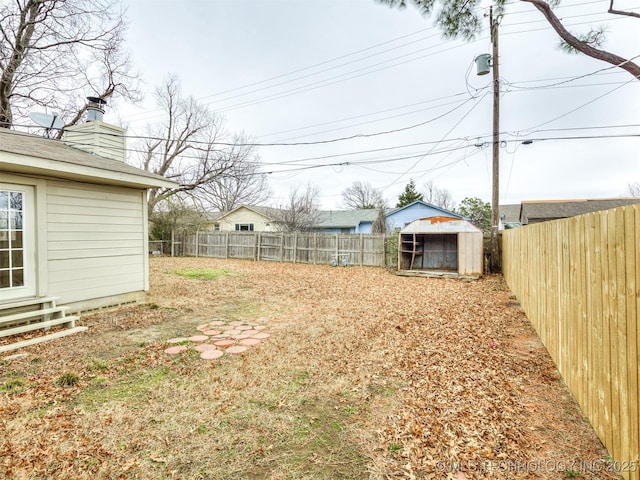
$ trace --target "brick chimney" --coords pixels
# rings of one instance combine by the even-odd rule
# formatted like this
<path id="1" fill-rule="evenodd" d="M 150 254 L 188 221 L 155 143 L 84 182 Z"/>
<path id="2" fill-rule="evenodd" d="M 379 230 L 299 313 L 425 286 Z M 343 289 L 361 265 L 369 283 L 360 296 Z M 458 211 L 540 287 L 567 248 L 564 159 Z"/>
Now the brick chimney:
<path id="1" fill-rule="evenodd" d="M 88 101 L 86 122 L 66 128 L 63 139 L 64 143 L 72 147 L 80 149 L 96 155 L 124 162 L 126 158 L 126 130 L 118 126 L 109 124 L 102 121 L 106 102 L 104 99 L 96 97 L 87 97 Z"/>

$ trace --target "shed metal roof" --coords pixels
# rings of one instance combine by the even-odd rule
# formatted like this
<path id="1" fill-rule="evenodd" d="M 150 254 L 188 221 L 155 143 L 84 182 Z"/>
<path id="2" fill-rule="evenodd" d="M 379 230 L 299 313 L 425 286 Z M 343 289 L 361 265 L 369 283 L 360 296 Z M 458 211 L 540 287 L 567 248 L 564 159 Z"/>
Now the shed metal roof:
<path id="1" fill-rule="evenodd" d="M 442 220 L 431 221 L 434 219 L 419 219 L 408 224 L 405 228 L 401 230 L 400 234 L 409 233 L 466 233 L 466 232 L 482 234 L 481 230 L 466 220 L 453 219 L 449 221 L 440 221 Z M 436 217 L 439 219 L 442 217 Z"/>

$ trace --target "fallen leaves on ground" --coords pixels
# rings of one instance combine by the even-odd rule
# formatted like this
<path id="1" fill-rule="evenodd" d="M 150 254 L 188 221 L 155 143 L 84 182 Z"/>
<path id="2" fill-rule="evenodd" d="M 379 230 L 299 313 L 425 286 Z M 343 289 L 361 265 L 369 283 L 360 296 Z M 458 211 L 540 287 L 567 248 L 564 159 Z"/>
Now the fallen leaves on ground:
<path id="1" fill-rule="evenodd" d="M 490 276 L 476 282 L 397 276 L 385 269 L 351 267 L 347 268 L 233 260 L 152 258 L 149 306 L 130 306 L 83 316 L 79 323 L 90 327 L 86 333 L 23 349 L 29 356 L 0 361 L 0 441 L 0 475 L 9 478 L 347 478 L 393 479 L 558 478 L 618 478 L 607 472 L 590 470 L 588 466 L 608 456 L 559 376 L 551 360 L 500 276 Z M 196 354 L 166 355 L 167 339 L 192 335 L 197 325 L 218 320 L 254 320 L 269 326 L 269 340 L 237 357 L 224 357 L 211 363 Z M 209 281 L 179 277 L 171 272 L 189 268 L 226 269 L 235 274 Z M 79 379 L 74 386 L 57 387 L 55 381 L 66 372 L 77 372 Z"/>

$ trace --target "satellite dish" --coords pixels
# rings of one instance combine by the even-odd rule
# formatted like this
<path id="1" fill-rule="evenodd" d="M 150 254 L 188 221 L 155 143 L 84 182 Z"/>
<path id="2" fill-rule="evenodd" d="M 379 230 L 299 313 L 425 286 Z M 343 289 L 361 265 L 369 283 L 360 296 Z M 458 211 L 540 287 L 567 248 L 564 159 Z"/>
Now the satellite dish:
<path id="1" fill-rule="evenodd" d="M 33 112 L 29 114 L 30 119 L 39 125 L 47 129 L 62 129 L 64 126 L 64 122 L 61 117 L 56 114 L 49 114 L 38 112 Z"/>

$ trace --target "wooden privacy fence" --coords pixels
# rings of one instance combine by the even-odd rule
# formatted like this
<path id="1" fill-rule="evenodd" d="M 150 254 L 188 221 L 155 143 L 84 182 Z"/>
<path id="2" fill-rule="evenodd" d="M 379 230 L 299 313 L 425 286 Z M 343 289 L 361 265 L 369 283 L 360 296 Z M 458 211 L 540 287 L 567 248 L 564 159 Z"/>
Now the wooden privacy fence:
<path id="1" fill-rule="evenodd" d="M 265 232 L 199 232 L 195 234 L 180 235 L 174 234 L 172 254 L 178 256 L 187 256 L 246 259 L 299 263 L 322 264 L 342 264 L 366 266 L 397 266 L 397 251 L 392 247 L 397 243 L 390 240 L 388 235 L 362 234 L 277 233 Z"/>
<path id="2" fill-rule="evenodd" d="M 639 370 L 640 328 L 638 317 L 640 310 L 640 205 L 633 205 L 552 222 L 547 222 L 504 231 L 502 241 L 504 278 L 518 299 L 556 364 L 566 383 L 613 459 L 612 466 L 618 467 L 622 476 L 627 479 L 640 480 L 640 435 Z"/>

